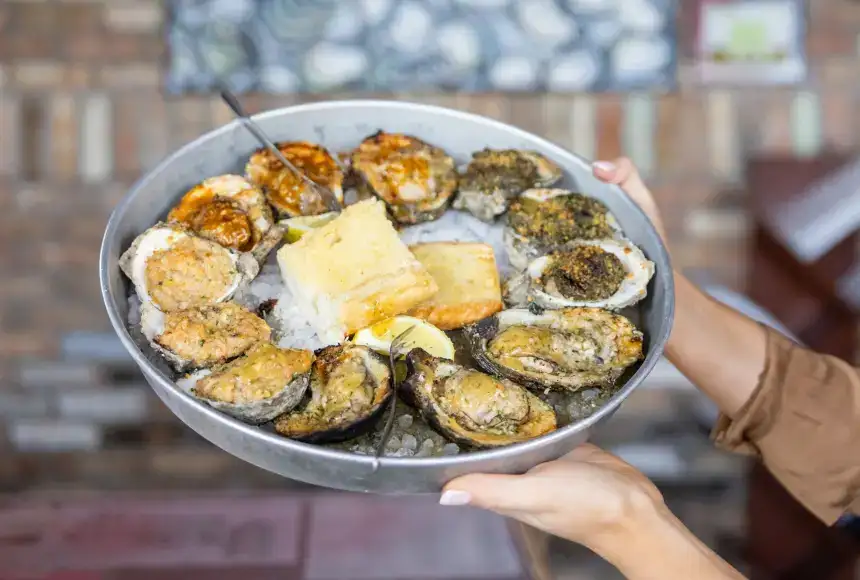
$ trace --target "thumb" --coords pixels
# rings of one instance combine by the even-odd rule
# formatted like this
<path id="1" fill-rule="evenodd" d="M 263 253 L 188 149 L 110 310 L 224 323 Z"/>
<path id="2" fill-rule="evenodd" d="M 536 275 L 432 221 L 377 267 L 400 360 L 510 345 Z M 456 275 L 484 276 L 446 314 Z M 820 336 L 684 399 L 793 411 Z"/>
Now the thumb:
<path id="1" fill-rule="evenodd" d="M 639 173 L 634 164 L 628 158 L 623 157 L 610 161 L 598 161 L 593 164 L 594 175 L 606 183 L 617 185 L 639 204 L 651 202 L 652 197 L 650 192 L 643 182 Z"/>
<path id="2" fill-rule="evenodd" d="M 533 508 L 535 494 L 527 489 L 527 476 L 486 474 L 473 474 L 454 479 L 445 486 L 440 501 L 440 505 L 471 505 L 496 512 L 527 511 Z"/>

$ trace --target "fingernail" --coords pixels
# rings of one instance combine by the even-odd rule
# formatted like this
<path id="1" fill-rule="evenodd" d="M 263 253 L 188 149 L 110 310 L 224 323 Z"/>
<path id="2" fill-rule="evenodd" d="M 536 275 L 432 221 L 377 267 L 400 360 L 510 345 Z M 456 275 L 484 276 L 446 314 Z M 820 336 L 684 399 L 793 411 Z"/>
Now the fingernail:
<path id="1" fill-rule="evenodd" d="M 445 506 L 460 506 L 469 504 L 471 500 L 471 496 L 468 492 L 453 490 L 448 490 L 443 493 L 440 498 L 439 503 Z"/>
<path id="2" fill-rule="evenodd" d="M 593 163 L 593 166 L 598 169 L 605 172 L 611 172 L 615 171 L 616 167 L 613 163 L 605 161 L 598 161 Z"/>

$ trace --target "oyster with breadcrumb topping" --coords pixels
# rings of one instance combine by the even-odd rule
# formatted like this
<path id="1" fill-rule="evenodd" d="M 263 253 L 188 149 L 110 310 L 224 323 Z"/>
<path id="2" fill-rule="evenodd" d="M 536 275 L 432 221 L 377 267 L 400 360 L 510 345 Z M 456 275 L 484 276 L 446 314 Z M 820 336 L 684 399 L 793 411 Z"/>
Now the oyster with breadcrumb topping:
<path id="1" fill-rule="evenodd" d="M 138 236 L 120 258 L 119 265 L 124 274 L 132 281 L 138 297 L 143 305 L 149 304 L 162 311 L 178 310 L 215 304 L 229 300 L 242 284 L 254 278 L 259 271 L 259 264 L 250 253 L 241 253 L 212 241 L 198 236 L 189 229 L 179 224 L 158 223 Z"/>
<path id="2" fill-rule="evenodd" d="M 243 421 L 254 424 L 264 423 L 293 408 L 300 402 L 307 388 L 309 373 L 314 357 L 312 351 L 280 348 L 268 342 L 262 342 L 251 348 L 242 356 L 222 365 L 197 371 L 178 380 L 177 386 L 223 412 Z"/>

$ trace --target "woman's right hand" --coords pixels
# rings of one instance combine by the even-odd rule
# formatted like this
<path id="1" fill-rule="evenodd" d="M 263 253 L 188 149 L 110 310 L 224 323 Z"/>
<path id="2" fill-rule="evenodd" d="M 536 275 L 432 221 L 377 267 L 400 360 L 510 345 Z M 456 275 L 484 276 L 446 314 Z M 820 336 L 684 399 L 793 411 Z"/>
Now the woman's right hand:
<path id="1" fill-rule="evenodd" d="M 642 181 L 640 176 L 634 164 L 627 158 L 622 157 L 611 161 L 598 161 L 592 164 L 593 174 L 600 180 L 610 184 L 617 185 L 639 206 L 651 221 L 661 238 L 666 241 L 665 231 L 660 214 L 652 194 Z"/>

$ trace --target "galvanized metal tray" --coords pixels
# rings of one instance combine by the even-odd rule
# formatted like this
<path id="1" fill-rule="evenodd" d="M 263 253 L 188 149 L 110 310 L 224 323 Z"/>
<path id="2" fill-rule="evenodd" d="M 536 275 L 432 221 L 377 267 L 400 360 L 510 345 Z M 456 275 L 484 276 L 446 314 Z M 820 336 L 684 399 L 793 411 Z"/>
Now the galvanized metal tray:
<path id="1" fill-rule="evenodd" d="M 412 134 L 447 150 L 460 163 L 468 160 L 472 152 L 487 147 L 533 149 L 551 158 L 566 171 L 561 187 L 571 187 L 602 200 L 617 217 L 626 234 L 656 264 L 656 273 L 650 284 L 648 296 L 640 305 L 640 326 L 645 334 L 646 359 L 607 404 L 588 417 L 538 439 L 499 449 L 432 458 L 382 458 L 376 466 L 372 457 L 296 442 L 230 418 L 178 389 L 155 353 L 138 346 L 127 329 L 129 283 L 118 267 L 118 258 L 136 236 L 162 218 L 183 193 L 204 178 L 225 173 L 241 173 L 246 159 L 260 145 L 237 120 L 211 132 L 178 150 L 136 183 L 114 210 L 106 228 L 100 254 L 101 293 L 112 325 L 154 391 L 176 416 L 207 440 L 245 461 L 289 478 L 335 489 L 391 494 L 438 492 L 445 483 L 456 476 L 474 472 L 522 473 L 535 465 L 556 458 L 587 440 L 593 428 L 607 419 L 650 372 L 661 355 L 671 329 L 674 307 L 674 290 L 669 257 L 655 229 L 639 208 L 617 187 L 606 185 L 593 177 L 589 163 L 540 137 L 488 118 L 444 108 L 403 102 L 360 100 L 316 103 L 269 111 L 253 117 L 274 140 L 307 140 L 319 143 L 334 151 L 348 150 L 379 129 Z"/>

